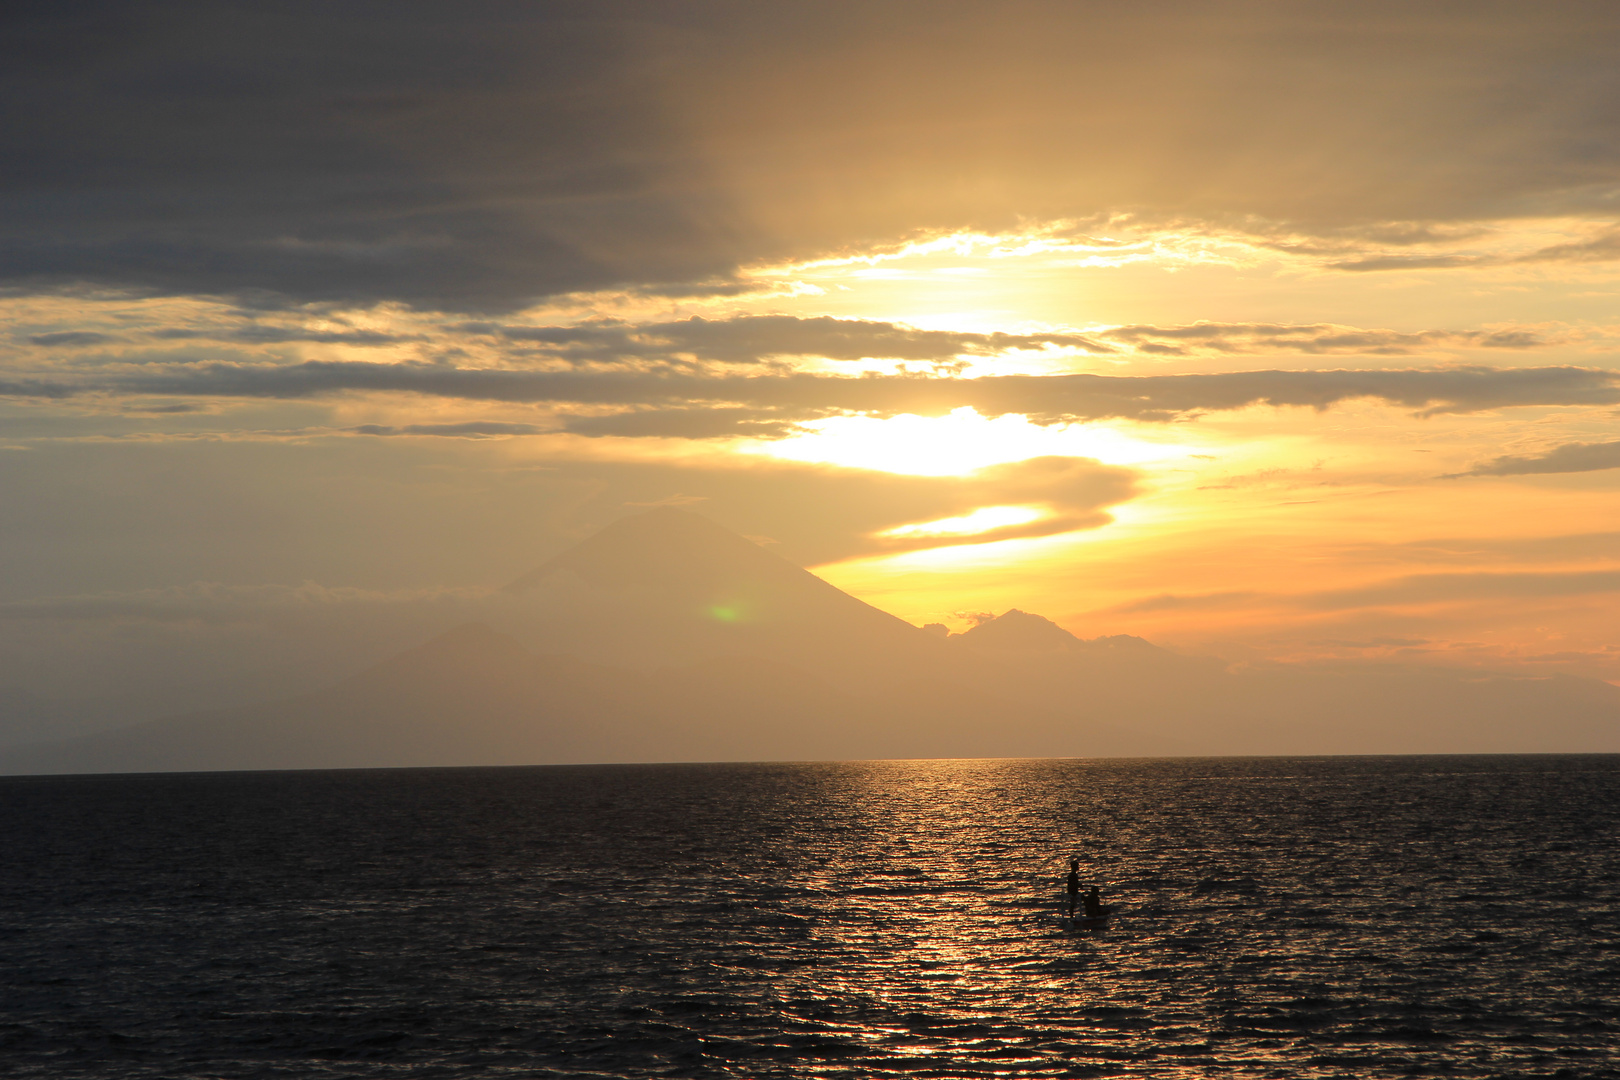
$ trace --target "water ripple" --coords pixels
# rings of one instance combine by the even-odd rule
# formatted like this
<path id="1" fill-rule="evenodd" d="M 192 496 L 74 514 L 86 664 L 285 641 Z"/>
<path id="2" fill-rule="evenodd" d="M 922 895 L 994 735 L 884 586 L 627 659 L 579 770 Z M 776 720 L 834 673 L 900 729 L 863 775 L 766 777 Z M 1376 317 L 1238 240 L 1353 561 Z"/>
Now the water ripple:
<path id="1" fill-rule="evenodd" d="M 0 904 L 0 1054 L 19 1077 L 936 1077 L 1178 1077 L 1613 1076 L 1620 1057 L 1620 853 L 1620 757 L 891 762 L 846 764 L 479 769 L 0 780 L 5 872 Z M 1105 931 L 1072 932 L 1056 915 L 1069 854 L 1122 911 Z"/>

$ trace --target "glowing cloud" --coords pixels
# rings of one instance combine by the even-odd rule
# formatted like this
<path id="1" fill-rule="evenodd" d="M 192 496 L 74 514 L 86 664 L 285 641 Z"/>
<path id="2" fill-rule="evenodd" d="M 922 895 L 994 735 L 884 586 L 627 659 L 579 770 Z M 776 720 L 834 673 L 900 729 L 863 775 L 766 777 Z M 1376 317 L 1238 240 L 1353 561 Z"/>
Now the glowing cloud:
<path id="1" fill-rule="evenodd" d="M 1039 509 L 1016 506 L 982 507 L 966 515 L 922 523 L 905 525 L 885 530 L 877 535 L 898 538 L 970 535 L 1031 523 L 1043 516 Z"/>
<path id="2" fill-rule="evenodd" d="M 1077 424 L 1042 427 L 1019 413 L 986 418 L 971 407 L 959 407 L 940 417 L 903 414 L 888 418 L 851 415 L 804 422 L 798 426 L 811 433 L 753 446 L 749 451 L 787 460 L 874 469 L 913 475 L 961 475 L 989 466 L 1044 456 L 1087 457 L 1110 464 L 1127 465 L 1173 458 L 1195 452 L 1194 447 L 1135 438 L 1105 426 Z"/>

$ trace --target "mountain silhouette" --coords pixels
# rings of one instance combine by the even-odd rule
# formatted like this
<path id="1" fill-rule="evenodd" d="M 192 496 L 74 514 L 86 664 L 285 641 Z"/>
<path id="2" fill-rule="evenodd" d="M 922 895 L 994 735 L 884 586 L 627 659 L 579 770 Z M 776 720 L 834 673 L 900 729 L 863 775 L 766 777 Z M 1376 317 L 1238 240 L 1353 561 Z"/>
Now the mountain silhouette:
<path id="1" fill-rule="evenodd" d="M 618 521 L 506 586 L 507 595 L 531 603 L 517 606 L 504 628 L 541 651 L 564 651 L 592 660 L 647 669 L 722 657 L 754 656 L 802 667 L 842 687 L 892 682 L 898 669 L 916 678 L 948 662 L 937 638 L 840 590 L 785 559 L 697 514 L 673 508 L 658 508 Z"/>
<path id="2" fill-rule="evenodd" d="M 1081 640 L 1045 617 L 1024 612 L 1018 609 L 1011 609 L 1000 616 L 981 620 L 965 632 L 954 637 L 961 645 L 976 649 L 1007 650 L 1029 652 L 1068 651 L 1083 644 Z"/>
<path id="3" fill-rule="evenodd" d="M 1182 656 L 1128 635 L 1082 640 L 1044 617 L 1013 609 L 948 638 L 929 633 L 866 604 L 759 546 L 689 511 L 661 509 L 624 519 L 514 581 L 488 609 L 492 621 L 462 624 L 319 690 L 243 707 L 198 712 L 77 738 L 0 750 L 0 773 L 364 767 L 636 761 L 779 760 L 909 757 L 1620 751 L 1620 689 L 1592 679 L 1546 679 L 1393 664 L 1253 665 L 1234 670 L 1214 659 Z"/>

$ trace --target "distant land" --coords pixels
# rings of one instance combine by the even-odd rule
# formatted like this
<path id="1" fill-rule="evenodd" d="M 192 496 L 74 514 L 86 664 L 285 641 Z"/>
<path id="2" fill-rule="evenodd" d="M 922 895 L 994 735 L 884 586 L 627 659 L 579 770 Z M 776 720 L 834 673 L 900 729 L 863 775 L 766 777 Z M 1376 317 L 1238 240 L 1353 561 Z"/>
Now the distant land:
<path id="1" fill-rule="evenodd" d="M 1620 687 L 1567 675 L 1548 678 L 1388 663 L 1230 667 L 1214 659 L 1183 656 L 1127 635 L 1081 640 L 1039 615 L 1011 610 L 954 636 L 894 618 L 697 514 L 661 507 L 617 522 L 509 585 L 485 621 L 464 624 L 321 689 L 248 706 L 189 713 L 64 740 L 0 748 L 0 772 L 16 774 L 675 761 L 856 759 L 865 758 L 1620 751 Z"/>

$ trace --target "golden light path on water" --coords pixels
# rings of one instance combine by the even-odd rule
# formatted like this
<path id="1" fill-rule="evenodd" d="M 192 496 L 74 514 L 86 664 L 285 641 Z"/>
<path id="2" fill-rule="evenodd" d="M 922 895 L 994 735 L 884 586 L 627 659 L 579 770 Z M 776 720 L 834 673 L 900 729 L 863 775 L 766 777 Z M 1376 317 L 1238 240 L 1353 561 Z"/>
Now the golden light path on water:
<path id="1" fill-rule="evenodd" d="M 29 778 L 4 793 L 37 822 L 8 848 L 8 926 L 0 951 L 15 992 L 5 998 L 10 1075 L 33 1077 L 491 1076 L 732 1077 L 825 1080 L 1123 1077 L 1176 1078 L 1610 1077 L 1620 1038 L 1612 1023 L 1615 971 L 1620 765 L 1600 755 L 1356 758 L 1006 759 L 309 771 Z M 1116 912 L 1101 929 L 1065 923 L 1063 877 L 1070 856 Z"/>

